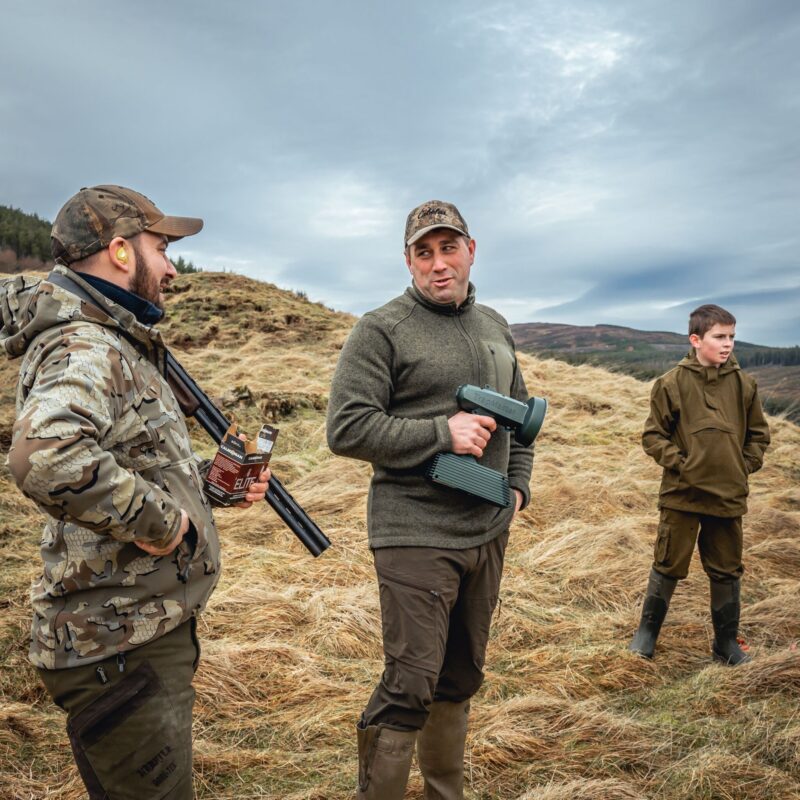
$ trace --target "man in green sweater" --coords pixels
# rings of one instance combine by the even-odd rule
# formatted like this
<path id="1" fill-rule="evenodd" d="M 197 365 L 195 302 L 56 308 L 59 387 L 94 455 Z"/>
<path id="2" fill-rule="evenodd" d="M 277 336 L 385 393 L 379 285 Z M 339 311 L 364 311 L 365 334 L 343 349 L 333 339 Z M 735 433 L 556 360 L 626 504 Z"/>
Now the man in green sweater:
<path id="1" fill-rule="evenodd" d="M 368 505 L 368 527 L 380 592 L 385 662 L 383 674 L 357 725 L 359 756 L 359 798 L 402 799 L 415 745 L 425 782 L 425 798 L 463 798 L 463 760 L 469 700 L 482 683 L 484 658 L 491 618 L 497 599 L 509 526 L 516 512 L 528 504 L 533 451 L 518 444 L 489 417 L 459 411 L 455 392 L 462 383 L 486 386 L 524 402 L 528 396 L 507 322 L 493 310 L 475 302 L 475 288 L 469 281 L 476 245 L 460 212 L 450 203 L 429 200 L 409 213 L 404 240 L 406 262 L 413 280 L 404 294 L 360 318 L 344 346 L 333 380 L 328 411 L 328 443 L 334 453 L 371 462 L 373 469 Z M 426 465 L 439 452 L 474 455 L 485 466 L 507 474 L 516 505 L 502 509 L 464 492 L 430 482 L 425 476 Z"/>

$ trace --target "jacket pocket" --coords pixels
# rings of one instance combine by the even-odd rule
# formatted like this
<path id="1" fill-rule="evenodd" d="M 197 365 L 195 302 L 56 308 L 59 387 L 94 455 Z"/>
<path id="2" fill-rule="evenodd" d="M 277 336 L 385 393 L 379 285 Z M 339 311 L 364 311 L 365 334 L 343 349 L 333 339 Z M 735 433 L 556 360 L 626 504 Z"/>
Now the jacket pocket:
<path id="1" fill-rule="evenodd" d="M 156 475 L 158 469 L 168 464 L 170 460 L 167 454 L 157 447 L 155 436 L 134 409 L 129 409 L 115 425 L 113 430 L 103 443 L 103 448 L 110 451 L 119 465 L 124 468 L 148 476 L 149 471 Z"/>
<path id="2" fill-rule="evenodd" d="M 734 499 L 747 494 L 747 473 L 743 455 L 736 429 L 726 422 L 712 418 L 706 418 L 695 423 L 688 430 L 688 453 L 680 472 L 682 481 L 694 488 L 712 495 L 728 499 Z"/>
<path id="3" fill-rule="evenodd" d="M 654 562 L 662 566 L 670 566 L 670 553 L 671 533 L 669 525 L 663 522 L 659 524 L 654 551 Z"/>
<path id="4" fill-rule="evenodd" d="M 153 374 L 130 402 L 105 438 L 103 444 L 104 449 L 111 450 L 120 466 L 138 472 L 144 473 L 153 469 L 153 477 L 157 479 L 157 468 L 192 458 L 191 443 L 180 412 L 168 388 L 158 374 Z"/>
<path id="5" fill-rule="evenodd" d="M 384 652 L 386 656 L 414 667 L 438 674 L 444 654 L 444 643 L 446 632 L 447 609 L 439 592 L 425 587 L 421 587 L 403 578 L 382 574 L 378 576 L 382 620 Z"/>
<path id="6" fill-rule="evenodd" d="M 163 485 L 166 490 L 187 513 L 195 528 L 197 539 L 189 560 L 193 562 L 209 558 L 214 562 L 213 571 L 215 571 L 218 558 L 216 545 L 212 549 L 216 552 L 212 554 L 207 552 L 212 541 L 216 541 L 215 526 L 211 509 L 204 494 L 200 476 L 193 458 L 182 463 L 174 464 L 162 470 Z"/>
<path id="7" fill-rule="evenodd" d="M 511 391 L 516 361 L 514 354 L 506 345 L 495 342 L 490 342 L 485 345 L 488 350 L 490 362 L 493 368 L 494 384 L 493 388 L 498 392 L 507 396 Z"/>

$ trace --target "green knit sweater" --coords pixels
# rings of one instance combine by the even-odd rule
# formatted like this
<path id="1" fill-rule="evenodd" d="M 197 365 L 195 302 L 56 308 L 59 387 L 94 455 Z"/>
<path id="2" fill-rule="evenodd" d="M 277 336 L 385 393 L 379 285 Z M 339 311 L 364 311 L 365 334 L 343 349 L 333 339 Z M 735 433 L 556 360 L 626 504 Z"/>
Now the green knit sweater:
<path id="1" fill-rule="evenodd" d="M 374 466 L 368 504 L 369 546 L 426 546 L 462 549 L 486 543 L 507 529 L 514 509 L 502 509 L 463 492 L 428 481 L 422 474 L 429 460 L 438 453 L 453 449 L 447 419 L 457 413 L 456 390 L 463 383 L 489 387 L 523 401 L 529 397 L 515 357 L 512 337 L 505 320 L 492 309 L 474 302 L 474 287 L 470 284 L 468 299 L 460 306 L 436 304 L 426 299 L 414 286 L 382 307 L 366 314 L 357 322 L 342 351 L 332 383 L 327 420 L 328 444 L 334 453 L 370 462 Z M 510 486 L 521 492 L 527 505 L 534 448 L 519 446 L 505 429 L 496 429 L 479 463 L 508 474 Z"/>

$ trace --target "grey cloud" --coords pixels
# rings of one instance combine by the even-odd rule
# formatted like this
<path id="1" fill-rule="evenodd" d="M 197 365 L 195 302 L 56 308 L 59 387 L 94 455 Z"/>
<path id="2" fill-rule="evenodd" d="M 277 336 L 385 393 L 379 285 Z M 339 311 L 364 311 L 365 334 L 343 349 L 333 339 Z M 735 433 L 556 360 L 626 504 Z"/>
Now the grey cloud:
<path id="1" fill-rule="evenodd" d="M 586 324 L 608 322 L 646 327 L 679 318 L 695 296 L 736 296 L 764 344 L 800 341 L 793 310 L 784 301 L 799 285 L 797 226 L 800 110 L 796 89 L 800 71 L 800 6 L 788 0 L 757 4 L 743 0 L 696 2 L 542 0 L 438 5 L 415 0 L 399 5 L 367 2 L 274 4 L 190 2 L 115 4 L 86 0 L 77 6 L 43 0 L 34 6 L 8 3 L 0 30 L 0 114 L 0 201 L 52 218 L 63 201 L 81 186 L 115 181 L 139 188 L 172 213 L 204 216 L 204 234 L 173 246 L 201 265 L 232 268 L 297 289 L 334 306 L 359 313 L 386 300 L 408 283 L 399 242 L 407 209 L 435 196 L 457 202 L 480 243 L 474 276 L 482 297 L 517 322 L 550 312 Z"/>

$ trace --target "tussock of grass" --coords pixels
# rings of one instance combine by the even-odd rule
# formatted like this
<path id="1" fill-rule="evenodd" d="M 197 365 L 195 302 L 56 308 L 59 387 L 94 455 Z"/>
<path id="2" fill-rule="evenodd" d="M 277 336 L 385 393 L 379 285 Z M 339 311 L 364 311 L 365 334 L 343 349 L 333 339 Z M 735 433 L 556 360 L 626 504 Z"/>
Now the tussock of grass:
<path id="1" fill-rule="evenodd" d="M 604 370 L 520 356 L 529 391 L 546 396 L 552 405 L 537 445 L 531 504 L 513 524 L 500 605 L 493 626 L 486 665 L 487 681 L 474 702 L 468 742 L 468 798 L 484 800 L 770 799 L 800 797 L 800 724 L 796 715 L 800 685 L 798 594 L 800 590 L 800 428 L 784 420 L 771 419 L 774 440 L 764 470 L 753 477 L 745 535 L 742 630 L 754 656 L 753 663 L 734 670 L 711 664 L 708 583 L 697 561 L 677 589 L 653 663 L 626 652 L 640 612 L 656 528 L 659 469 L 642 454 L 639 441 L 650 387 Z M 352 318 L 239 275 L 182 275 L 171 297 L 166 339 L 184 344 L 175 352 L 190 372 L 252 434 L 271 407 L 280 419 L 274 472 L 335 543 L 320 559 L 312 559 L 266 504 L 248 511 L 224 510 L 218 514 L 224 557 L 222 580 L 199 626 L 204 655 L 196 678 L 195 763 L 198 798 L 320 800 L 353 797 L 356 765 L 354 724 L 381 670 L 379 605 L 365 523 L 369 465 L 333 457 L 325 446 L 323 408 L 332 372 Z M 26 660 L 29 620 L 27 585 L 37 569 L 40 519 L 0 467 L 0 647 L 0 797 L 77 799 L 83 795 L 63 728 L 63 715 L 51 704 Z M 0 445 L 8 446 L 16 365 L 0 365 Z M 208 457 L 214 451 L 202 430 L 191 427 L 197 450 Z M 421 778 L 414 768 L 407 796 L 421 798 Z"/>
<path id="2" fill-rule="evenodd" d="M 787 650 L 762 656 L 745 665 L 742 669 L 732 670 L 720 668 L 716 681 L 715 700 L 723 706 L 735 707 L 742 696 L 753 698 L 769 697 L 778 694 L 795 703 L 800 699 L 800 652 Z"/>
<path id="3" fill-rule="evenodd" d="M 673 792 L 680 786 L 681 796 L 698 800 L 739 800 L 743 798 L 769 798 L 773 800 L 784 800 L 798 797 L 796 781 L 789 778 L 784 772 L 744 756 L 719 750 L 712 746 L 691 753 L 674 765 L 659 790 L 666 793 Z"/>
<path id="4" fill-rule="evenodd" d="M 612 779 L 602 780 L 590 779 L 548 784 L 519 796 L 516 800 L 646 800 L 646 796 L 634 787 L 622 781 Z"/>
<path id="5" fill-rule="evenodd" d="M 488 778 L 516 764 L 524 765 L 530 772 L 531 765 L 538 774 L 589 774 L 593 776 L 632 770 L 646 774 L 656 756 L 671 745 L 662 739 L 657 748 L 642 748 L 642 743 L 647 740 L 648 729 L 627 717 L 609 712 L 594 698 L 579 703 L 549 694 L 533 693 L 495 704 L 491 707 L 481 706 L 476 709 L 475 720 L 476 733 L 471 747 L 473 769 Z"/>

